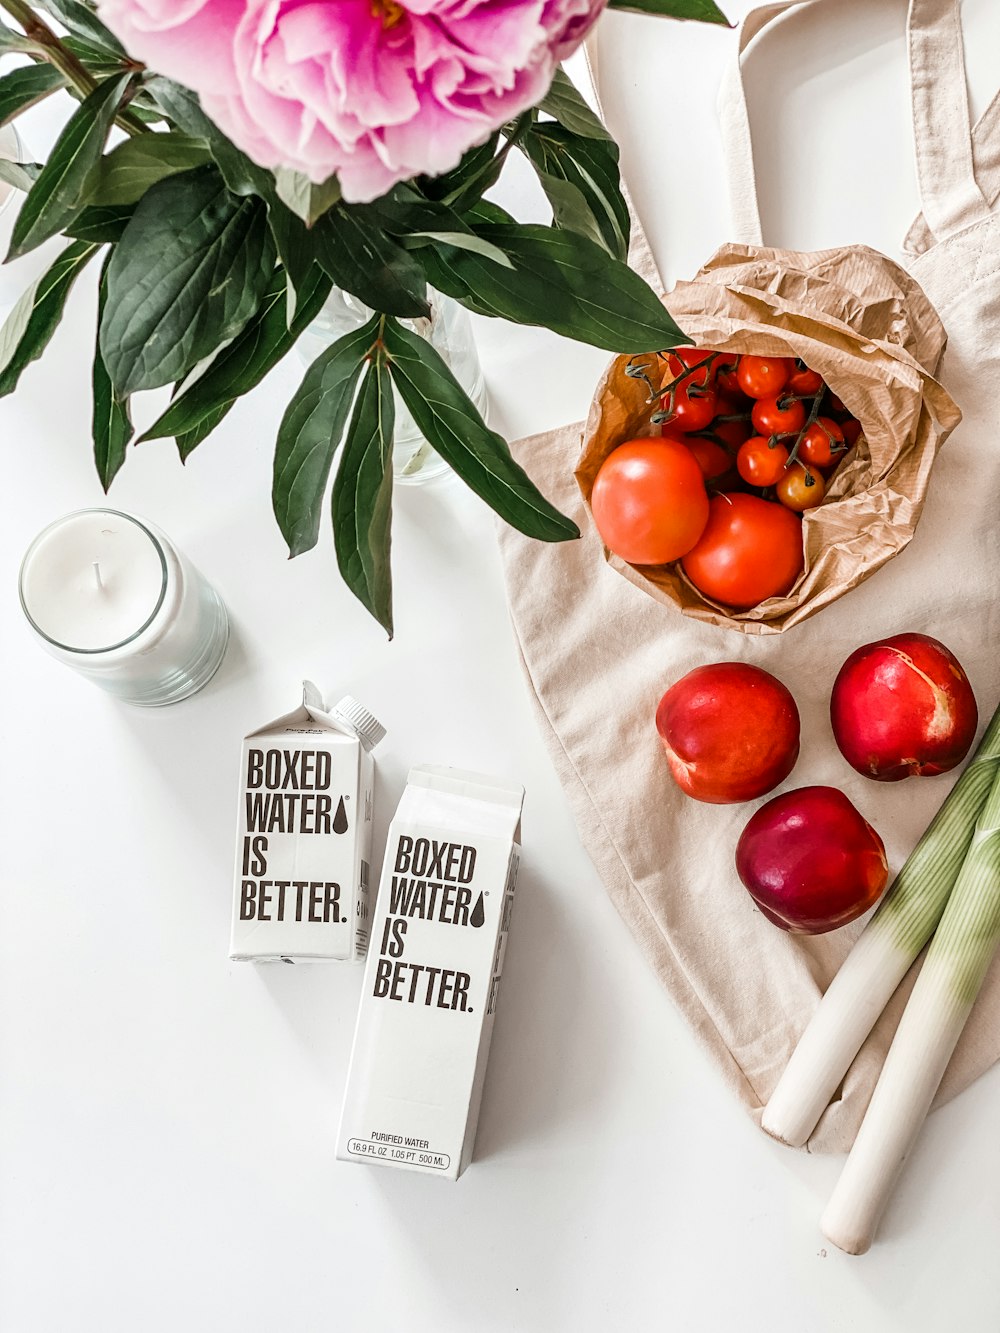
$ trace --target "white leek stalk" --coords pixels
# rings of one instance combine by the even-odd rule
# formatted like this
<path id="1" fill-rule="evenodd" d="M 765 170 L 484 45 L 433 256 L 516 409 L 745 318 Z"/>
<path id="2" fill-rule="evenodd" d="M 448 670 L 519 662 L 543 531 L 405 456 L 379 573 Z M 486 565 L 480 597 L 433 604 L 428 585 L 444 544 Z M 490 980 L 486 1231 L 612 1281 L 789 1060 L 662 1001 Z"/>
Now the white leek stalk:
<path id="1" fill-rule="evenodd" d="M 801 1038 L 764 1111 L 761 1126 L 774 1137 L 795 1147 L 805 1144 L 887 1002 L 937 926 L 970 845 L 976 824 L 1000 763 L 1000 714 L 997 710 L 973 759 L 897 876 L 889 892 L 836 975 Z"/>
<path id="2" fill-rule="evenodd" d="M 1000 940 L 1000 775 L 996 776 L 975 828 L 971 845 L 948 901 L 898 1028 L 856 1141 L 822 1220 L 823 1232 L 835 1245 L 855 1255 L 868 1250 L 889 1195 L 931 1105 Z"/>

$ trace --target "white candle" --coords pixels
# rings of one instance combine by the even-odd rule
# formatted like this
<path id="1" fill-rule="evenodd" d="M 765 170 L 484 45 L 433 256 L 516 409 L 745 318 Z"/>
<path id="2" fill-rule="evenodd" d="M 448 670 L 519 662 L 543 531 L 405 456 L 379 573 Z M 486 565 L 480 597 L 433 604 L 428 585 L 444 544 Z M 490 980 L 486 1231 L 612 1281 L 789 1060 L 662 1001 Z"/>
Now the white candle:
<path id="1" fill-rule="evenodd" d="M 136 517 L 113 510 L 93 509 L 72 513 L 52 524 L 36 538 L 23 560 L 20 577 L 21 603 L 30 625 L 50 653 L 117 697 L 135 704 L 153 706 L 176 702 L 206 685 L 222 661 L 228 639 L 228 617 L 218 594 L 160 530 Z"/>

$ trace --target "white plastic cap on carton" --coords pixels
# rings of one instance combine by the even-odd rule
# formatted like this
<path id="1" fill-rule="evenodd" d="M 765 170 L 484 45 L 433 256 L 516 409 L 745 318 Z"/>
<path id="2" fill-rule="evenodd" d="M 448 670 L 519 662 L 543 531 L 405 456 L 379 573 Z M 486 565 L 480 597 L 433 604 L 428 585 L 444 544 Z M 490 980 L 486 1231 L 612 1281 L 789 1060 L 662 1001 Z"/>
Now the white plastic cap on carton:
<path id="1" fill-rule="evenodd" d="M 376 717 L 352 696 L 348 695 L 342 698 L 331 710 L 331 715 L 344 723 L 356 732 L 366 750 L 372 751 L 386 735 L 386 728 L 378 721 Z"/>

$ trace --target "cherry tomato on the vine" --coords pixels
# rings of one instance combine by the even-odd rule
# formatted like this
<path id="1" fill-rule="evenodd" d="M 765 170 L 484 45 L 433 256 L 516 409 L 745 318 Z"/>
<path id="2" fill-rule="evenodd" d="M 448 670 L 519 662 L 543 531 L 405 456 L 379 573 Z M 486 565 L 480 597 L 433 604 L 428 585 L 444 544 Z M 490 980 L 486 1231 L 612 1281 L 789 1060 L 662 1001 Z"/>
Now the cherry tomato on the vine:
<path id="1" fill-rule="evenodd" d="M 664 423 L 667 427 L 687 433 L 703 430 L 711 423 L 717 412 L 717 396 L 714 389 L 700 389 L 691 387 L 689 381 L 683 381 L 670 393 L 663 396 L 661 400 L 662 410 L 671 413 L 668 421 Z"/>
<path id="2" fill-rule="evenodd" d="M 712 433 L 720 439 L 725 446 L 735 451 L 753 434 L 753 428 L 749 419 L 742 419 L 726 421 L 718 418 L 711 425 Z"/>
<path id="3" fill-rule="evenodd" d="M 805 409 L 802 402 L 795 398 L 782 395 L 758 399 L 752 410 L 752 421 L 757 433 L 763 436 L 796 434 L 805 423 Z"/>
<path id="4" fill-rule="evenodd" d="M 694 436 L 683 436 L 681 437 L 698 464 L 706 480 L 713 480 L 725 474 L 732 466 L 732 457 L 725 448 L 711 439 Z"/>
<path id="5" fill-rule="evenodd" d="M 786 357 L 764 357 L 744 354 L 740 359 L 737 375 L 739 386 L 748 396 L 759 399 L 777 396 L 785 386 L 795 366 L 794 359 Z"/>
<path id="6" fill-rule="evenodd" d="M 808 469 L 803 464 L 795 463 L 785 473 L 777 485 L 777 495 L 782 504 L 789 510 L 800 512 L 816 507 L 822 502 L 825 492 L 825 483 L 821 474 L 814 469 Z"/>
<path id="7" fill-rule="evenodd" d="M 668 377 L 664 382 L 668 382 L 692 367 L 703 366 L 685 379 L 683 383 L 707 387 L 715 378 L 715 368 L 717 361 L 712 359 L 714 355 L 713 351 L 692 347 L 681 347 L 670 350 L 666 355 Z"/>
<path id="8" fill-rule="evenodd" d="M 702 470 L 684 442 L 676 438 L 653 438 L 630 440 L 612 451 L 601 466 L 593 485 L 590 502 L 596 526 L 607 547 L 630 564 L 659 565 L 681 558 L 698 540 L 707 522 L 709 508 Z"/>
<path id="9" fill-rule="evenodd" d="M 738 377 L 738 370 L 740 358 L 734 354 L 722 353 L 717 364 L 716 381 L 720 390 L 730 395 L 742 394 Z"/>
<path id="10" fill-rule="evenodd" d="M 783 475 L 789 455 L 787 448 L 779 443 L 769 447 L 768 438 L 758 436 L 749 439 L 741 445 L 737 454 L 737 468 L 740 475 L 749 485 L 764 488 L 776 485 Z"/>
<path id="11" fill-rule="evenodd" d="M 840 414 L 848 411 L 841 399 L 830 390 L 828 392 L 828 406 L 830 411 Z"/>
<path id="12" fill-rule="evenodd" d="M 684 572 L 697 589 L 708 598 L 734 608 L 749 608 L 770 597 L 788 592 L 801 572 L 804 564 L 801 523 L 787 508 L 759 497 L 740 493 L 716 495 L 711 501 L 708 521 L 700 540 L 682 560 Z"/>
<path id="13" fill-rule="evenodd" d="M 805 463 L 823 468 L 828 467 L 838 460 L 844 446 L 844 434 L 840 426 L 831 418 L 820 417 L 805 430 L 800 442 L 798 457 Z"/>
<path id="14" fill-rule="evenodd" d="M 839 424 L 843 434 L 845 442 L 848 448 L 852 447 L 856 444 L 862 433 L 862 428 L 860 423 L 855 417 L 848 417 Z"/>
<path id="15" fill-rule="evenodd" d="M 812 396 L 818 393 L 825 383 L 819 373 L 803 365 L 797 364 L 786 384 L 788 391 L 805 396 Z"/>

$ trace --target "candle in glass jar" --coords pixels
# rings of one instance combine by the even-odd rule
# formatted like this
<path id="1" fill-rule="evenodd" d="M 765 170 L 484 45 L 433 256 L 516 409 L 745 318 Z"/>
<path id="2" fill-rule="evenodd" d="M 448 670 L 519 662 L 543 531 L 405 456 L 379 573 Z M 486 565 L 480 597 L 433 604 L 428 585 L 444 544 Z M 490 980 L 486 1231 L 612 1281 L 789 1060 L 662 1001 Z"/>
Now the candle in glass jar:
<path id="1" fill-rule="evenodd" d="M 32 543 L 21 566 L 20 601 L 30 625 L 50 653 L 110 693 L 135 705 L 155 706 L 176 702 L 204 687 L 221 664 L 228 640 L 228 619 L 224 604 L 211 586 L 161 531 L 131 515 L 107 509 L 88 509 L 69 514 L 46 528 Z"/>

